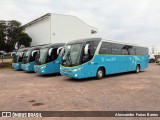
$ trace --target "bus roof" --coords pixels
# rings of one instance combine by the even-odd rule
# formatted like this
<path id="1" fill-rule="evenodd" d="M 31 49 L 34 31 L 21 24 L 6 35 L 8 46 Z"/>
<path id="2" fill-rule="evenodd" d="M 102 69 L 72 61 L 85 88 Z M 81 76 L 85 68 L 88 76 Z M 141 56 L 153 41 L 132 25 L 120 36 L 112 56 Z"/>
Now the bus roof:
<path id="1" fill-rule="evenodd" d="M 21 48 L 16 51 L 22 52 L 30 50 L 34 50 L 39 49 L 42 47 L 40 46 L 36 46 L 38 47 L 33 47 Z"/>
<path id="2" fill-rule="evenodd" d="M 58 43 L 54 44 L 49 44 L 36 46 L 33 46 L 25 48 L 21 48 L 16 51 L 21 52 L 22 52 L 30 50 L 36 50 L 41 48 L 54 47 L 60 47 L 65 45 L 65 43 Z"/>
<path id="3" fill-rule="evenodd" d="M 134 46 L 144 47 L 148 48 L 146 46 L 142 46 L 134 44 L 124 42 L 115 40 L 107 39 L 102 39 L 102 41 L 107 42 L 113 43 L 122 44 Z"/>
<path id="4" fill-rule="evenodd" d="M 41 48 L 45 48 L 56 47 L 60 47 L 65 45 L 65 43 L 56 43 L 54 44 L 49 44 L 41 47 Z"/>
<path id="5" fill-rule="evenodd" d="M 22 52 L 26 51 L 30 49 L 30 47 L 26 47 L 28 48 L 21 48 L 16 51 L 21 52 Z"/>
<path id="6" fill-rule="evenodd" d="M 39 46 L 35 47 L 31 47 L 27 50 L 36 50 L 41 48 L 43 46 Z"/>
<path id="7" fill-rule="evenodd" d="M 80 39 L 68 42 L 67 44 L 72 44 L 85 42 L 92 41 L 101 41 L 113 43 L 123 44 L 128 45 L 137 46 L 141 47 L 145 47 L 146 46 L 135 45 L 137 44 L 126 43 L 121 41 L 108 39 L 96 38 L 83 38 L 85 39 Z"/>
<path id="8" fill-rule="evenodd" d="M 72 44 L 85 42 L 92 41 L 101 41 L 103 39 L 99 38 L 83 38 L 85 39 L 80 39 L 71 41 L 66 44 Z"/>

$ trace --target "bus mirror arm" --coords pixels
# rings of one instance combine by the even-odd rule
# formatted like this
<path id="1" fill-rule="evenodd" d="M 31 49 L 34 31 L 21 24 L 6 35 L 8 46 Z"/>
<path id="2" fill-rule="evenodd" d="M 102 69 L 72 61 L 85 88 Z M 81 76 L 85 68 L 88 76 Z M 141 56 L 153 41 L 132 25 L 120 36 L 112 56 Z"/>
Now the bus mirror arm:
<path id="1" fill-rule="evenodd" d="M 59 55 L 59 54 L 64 47 L 63 45 L 63 47 L 59 47 L 57 50 L 57 55 Z"/>
<path id="2" fill-rule="evenodd" d="M 89 54 L 89 44 L 86 44 L 85 48 L 84 49 L 84 54 L 87 55 Z"/>
<path id="3" fill-rule="evenodd" d="M 12 52 L 11 54 L 11 58 L 15 53 L 17 52 Z"/>
<path id="4" fill-rule="evenodd" d="M 38 52 L 38 50 L 34 50 L 33 52 L 32 50 L 32 57 L 33 57 L 35 52 Z"/>
<path id="5" fill-rule="evenodd" d="M 51 56 L 51 51 L 52 53 L 53 48 L 50 48 L 48 52 L 48 55 Z"/>

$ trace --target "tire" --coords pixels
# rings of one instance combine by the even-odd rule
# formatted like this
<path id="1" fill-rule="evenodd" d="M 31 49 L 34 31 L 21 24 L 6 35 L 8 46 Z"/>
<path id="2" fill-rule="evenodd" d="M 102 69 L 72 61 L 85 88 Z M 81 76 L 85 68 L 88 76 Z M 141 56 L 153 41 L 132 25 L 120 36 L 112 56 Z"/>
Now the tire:
<path id="1" fill-rule="evenodd" d="M 140 65 L 137 65 L 136 68 L 135 72 L 138 73 L 140 72 Z"/>
<path id="2" fill-rule="evenodd" d="M 102 79 L 104 76 L 105 75 L 104 70 L 103 68 L 99 68 L 97 71 L 96 79 L 97 78 L 98 79 Z"/>

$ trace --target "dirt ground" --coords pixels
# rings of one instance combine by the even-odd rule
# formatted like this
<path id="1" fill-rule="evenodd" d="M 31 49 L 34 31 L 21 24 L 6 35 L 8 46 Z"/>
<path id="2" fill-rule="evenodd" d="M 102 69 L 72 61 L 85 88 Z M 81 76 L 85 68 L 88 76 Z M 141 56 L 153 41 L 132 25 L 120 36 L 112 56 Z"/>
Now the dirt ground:
<path id="1" fill-rule="evenodd" d="M 2 59 L 4 60 L 0 59 L 0 63 L 2 63 L 2 61 L 5 62 L 12 62 L 12 59 Z"/>
<path id="2" fill-rule="evenodd" d="M 64 76 L 56 75 L 41 75 L 34 73 L 27 73 L 23 71 L 7 70 L 0 70 L 0 111 L 35 111 L 78 111 L 139 111 L 160 111 L 160 65 L 152 63 L 150 64 L 148 69 L 139 73 L 140 74 L 132 73 L 127 73 L 107 76 L 103 79 L 99 80 L 93 79 L 95 78 L 80 80 L 70 79 Z M 116 118 L 108 118 L 112 120 Z M 122 118 L 118 118 L 119 120 L 124 119 Z M 148 120 L 151 118 L 147 118 Z"/>

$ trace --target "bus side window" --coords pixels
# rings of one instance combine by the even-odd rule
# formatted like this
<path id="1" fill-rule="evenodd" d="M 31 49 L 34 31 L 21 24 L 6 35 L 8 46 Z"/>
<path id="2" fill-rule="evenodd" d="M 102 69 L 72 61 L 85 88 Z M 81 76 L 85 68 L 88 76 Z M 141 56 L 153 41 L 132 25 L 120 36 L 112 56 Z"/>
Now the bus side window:
<path id="1" fill-rule="evenodd" d="M 82 63 L 84 63 L 92 59 L 94 55 L 96 50 L 99 43 L 99 41 L 89 41 L 85 44 L 89 44 L 88 54 L 86 55 L 85 55 L 83 50 Z"/>
<path id="2" fill-rule="evenodd" d="M 137 55 L 148 55 L 148 49 L 143 47 L 137 47 Z"/>
<path id="3" fill-rule="evenodd" d="M 90 61 L 93 57 L 95 53 L 97 47 L 99 43 L 98 41 L 93 41 L 86 43 L 89 44 L 89 59 Z"/>
<path id="4" fill-rule="evenodd" d="M 35 61 L 36 56 L 38 52 L 39 51 L 35 52 L 33 56 L 33 60 Z"/>
<path id="5" fill-rule="evenodd" d="M 19 57 L 18 62 L 22 62 L 22 57 Z"/>
<path id="6" fill-rule="evenodd" d="M 51 56 L 50 57 L 51 61 L 56 60 L 58 56 L 57 53 L 57 49 L 59 48 L 54 48 L 53 50 L 52 48 Z"/>
<path id="7" fill-rule="evenodd" d="M 23 56 L 19 56 L 18 61 L 18 62 L 22 62 L 24 54 L 23 52 L 22 55 Z"/>
<path id="8" fill-rule="evenodd" d="M 122 52 L 122 48 L 121 44 L 112 43 L 112 54 L 119 55 L 123 54 L 122 53 L 121 50 Z"/>
<path id="9" fill-rule="evenodd" d="M 149 53 L 148 48 L 144 48 L 144 55 L 148 55 Z"/>
<path id="10" fill-rule="evenodd" d="M 136 51 L 135 53 L 135 49 L 132 45 L 129 49 L 129 55 L 135 55 Z"/>
<path id="11" fill-rule="evenodd" d="M 135 55 L 137 55 L 137 47 L 135 45 L 134 48 Z"/>
<path id="12" fill-rule="evenodd" d="M 35 60 L 36 56 L 38 52 L 39 51 L 35 52 L 34 52 L 32 57 L 31 55 L 30 62 L 36 61 Z"/>
<path id="13" fill-rule="evenodd" d="M 122 44 L 122 51 L 123 49 L 127 51 L 124 51 L 128 54 L 126 55 L 135 55 L 136 54 L 136 50 L 135 52 L 136 48 L 130 45 L 125 45 L 123 46 Z"/>
<path id="14" fill-rule="evenodd" d="M 126 47 L 126 45 L 122 45 L 122 49 L 121 52 L 122 50 L 122 55 L 128 55 L 128 51 Z"/>
<path id="15" fill-rule="evenodd" d="M 111 43 L 103 42 L 102 42 L 99 52 L 99 54 L 111 54 Z"/>
<path id="16" fill-rule="evenodd" d="M 147 55 L 148 53 L 148 49 L 143 47 L 142 50 L 142 55 Z"/>

